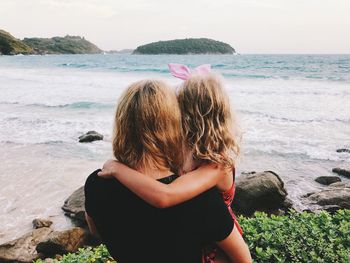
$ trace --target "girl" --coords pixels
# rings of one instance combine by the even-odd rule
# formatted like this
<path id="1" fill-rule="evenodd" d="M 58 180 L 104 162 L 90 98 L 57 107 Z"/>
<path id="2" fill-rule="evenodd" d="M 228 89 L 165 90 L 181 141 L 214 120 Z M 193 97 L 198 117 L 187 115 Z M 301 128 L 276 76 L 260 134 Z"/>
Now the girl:
<path id="1" fill-rule="evenodd" d="M 202 192 L 215 186 L 222 194 L 223 199 L 232 215 L 236 227 L 242 235 L 242 231 L 230 207 L 234 194 L 234 160 L 239 152 L 238 140 L 232 131 L 236 125 L 234 125 L 227 94 L 219 77 L 209 72 L 210 68 L 204 65 L 196 69 L 197 74 L 192 75 L 186 66 L 171 63 L 170 68 L 173 75 L 185 80 L 178 94 L 178 99 L 182 116 L 183 131 L 185 139 L 184 164 L 182 170 L 186 174 L 180 177 L 171 184 L 165 185 L 156 181 L 151 181 L 138 172 L 116 161 L 109 161 L 104 166 L 100 176 L 113 176 L 147 202 L 154 206 L 163 208 L 175 205 L 190 199 Z M 206 164 L 216 164 L 223 168 L 222 172 L 214 175 L 201 172 L 190 172 Z M 212 246 L 205 249 L 203 253 L 203 262 L 214 262 L 217 252 L 216 247 Z"/>

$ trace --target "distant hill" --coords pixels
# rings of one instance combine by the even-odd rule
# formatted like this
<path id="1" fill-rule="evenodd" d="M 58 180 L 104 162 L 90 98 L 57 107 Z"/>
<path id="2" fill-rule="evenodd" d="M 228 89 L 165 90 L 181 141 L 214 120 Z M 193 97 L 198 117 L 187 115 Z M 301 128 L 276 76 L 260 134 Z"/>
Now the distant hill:
<path id="1" fill-rule="evenodd" d="M 33 48 L 32 48 L 24 43 L 20 40 L 14 37 L 9 33 L 5 31 L 0 29 L 0 54 L 6 55 L 27 54 L 33 54 L 34 52 Z"/>
<path id="2" fill-rule="evenodd" d="M 123 49 L 121 50 L 113 50 L 105 51 L 105 53 L 110 54 L 129 54 L 133 53 L 134 50 L 132 49 Z"/>
<path id="3" fill-rule="evenodd" d="M 161 41 L 155 42 L 137 47 L 132 54 L 231 54 L 235 53 L 235 49 L 228 44 L 218 41 L 210 39 L 204 38 L 192 38 L 188 39 L 181 39 L 166 41 Z"/>
<path id="4" fill-rule="evenodd" d="M 51 38 L 26 38 L 22 40 L 17 39 L 7 32 L 3 30 L 0 30 L 0 55 L 8 55 L 25 54 L 23 55 L 32 54 L 96 54 L 104 52 L 95 45 L 88 41 L 84 37 L 76 36 L 55 37 Z"/>
<path id="5" fill-rule="evenodd" d="M 24 38 L 23 42 L 34 49 L 36 53 L 41 54 L 95 54 L 102 53 L 102 50 L 95 45 L 88 41 L 84 38 L 79 36 L 67 36 L 63 37 L 43 38 Z"/>

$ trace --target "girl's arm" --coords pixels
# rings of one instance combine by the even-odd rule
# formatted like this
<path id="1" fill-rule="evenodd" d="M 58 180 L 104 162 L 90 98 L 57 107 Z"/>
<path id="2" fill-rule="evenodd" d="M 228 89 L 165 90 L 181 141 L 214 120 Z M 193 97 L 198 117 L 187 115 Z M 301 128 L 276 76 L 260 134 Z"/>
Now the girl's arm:
<path id="1" fill-rule="evenodd" d="M 226 171 L 222 169 L 217 165 L 211 164 L 203 165 L 197 169 L 179 177 L 170 184 L 164 184 L 145 175 L 117 161 L 109 160 L 105 164 L 102 170 L 98 175 L 104 177 L 114 177 L 133 192 L 149 204 L 159 208 L 164 208 L 176 205 L 186 201 L 217 185 L 221 178 L 226 175 Z"/>

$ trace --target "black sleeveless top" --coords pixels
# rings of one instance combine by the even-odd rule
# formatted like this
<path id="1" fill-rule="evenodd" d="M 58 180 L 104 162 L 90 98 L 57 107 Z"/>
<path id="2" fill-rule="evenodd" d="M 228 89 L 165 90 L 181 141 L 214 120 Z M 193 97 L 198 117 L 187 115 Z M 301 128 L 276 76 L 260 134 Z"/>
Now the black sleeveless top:
<path id="1" fill-rule="evenodd" d="M 106 179 L 97 176 L 98 169 L 88 177 L 85 184 L 85 206 L 87 214 L 92 218 L 103 241 L 111 254 L 118 263 L 159 263 L 192 263 L 201 262 L 202 248 L 205 244 L 225 239 L 231 232 L 233 228 L 233 222 L 228 210 L 216 189 L 212 189 L 200 195 L 185 203 L 164 209 L 158 209 L 146 203 L 115 179 Z M 164 183 L 169 184 L 179 176 L 172 175 L 158 180 Z"/>

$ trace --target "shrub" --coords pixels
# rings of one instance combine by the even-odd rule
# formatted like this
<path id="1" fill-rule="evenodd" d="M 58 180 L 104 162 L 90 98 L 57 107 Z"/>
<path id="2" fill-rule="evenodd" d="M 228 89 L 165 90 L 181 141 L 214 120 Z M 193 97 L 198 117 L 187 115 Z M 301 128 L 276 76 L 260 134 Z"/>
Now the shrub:
<path id="1" fill-rule="evenodd" d="M 264 213 L 258 212 L 251 218 L 239 217 L 239 221 L 244 231 L 244 237 L 250 249 L 254 262 L 263 263 L 288 263 L 346 263 L 350 262 L 350 210 L 340 210 L 332 215 L 326 212 L 321 212 L 317 214 L 311 213 L 298 213 L 292 210 L 288 215 L 282 216 L 269 216 Z M 111 257 L 104 245 L 101 245 L 93 249 L 89 248 L 79 249 L 78 253 L 64 255 L 60 261 L 56 260 L 57 263 L 117 263 Z M 36 263 L 42 263 L 43 261 L 37 259 Z"/>
<path id="2" fill-rule="evenodd" d="M 239 221 L 244 231 L 244 237 L 250 249 L 254 261 L 259 263 L 268 262 L 316 262 L 343 263 L 350 262 L 350 210 L 339 210 L 333 216 L 326 212 L 321 212 L 317 214 L 311 213 L 299 213 L 291 211 L 289 215 L 281 216 L 269 216 L 263 213 L 255 213 L 255 217 L 250 218 L 239 217 Z"/>
<path id="3" fill-rule="evenodd" d="M 110 255 L 107 249 L 104 245 L 101 245 L 95 248 L 87 247 L 89 248 L 80 248 L 77 253 L 70 253 L 63 256 L 61 260 L 56 260 L 53 262 L 58 263 L 117 263 Z M 42 263 L 44 262 L 40 259 L 35 261 L 35 263 Z"/>

